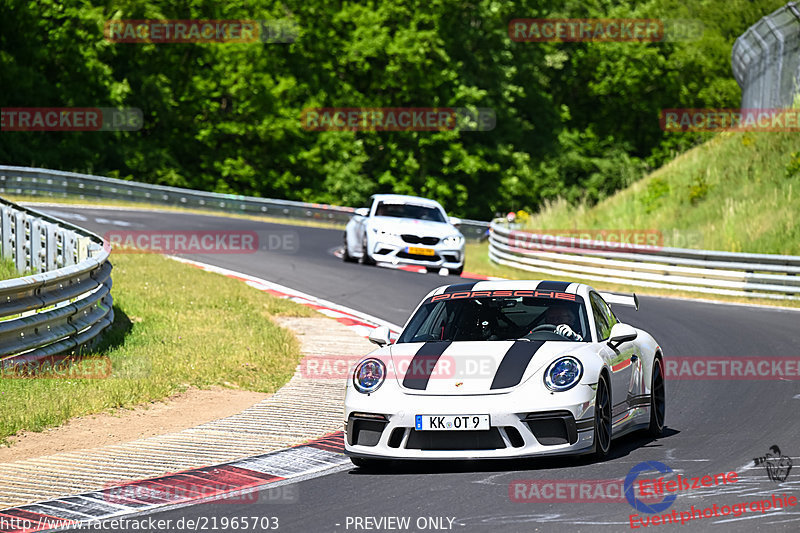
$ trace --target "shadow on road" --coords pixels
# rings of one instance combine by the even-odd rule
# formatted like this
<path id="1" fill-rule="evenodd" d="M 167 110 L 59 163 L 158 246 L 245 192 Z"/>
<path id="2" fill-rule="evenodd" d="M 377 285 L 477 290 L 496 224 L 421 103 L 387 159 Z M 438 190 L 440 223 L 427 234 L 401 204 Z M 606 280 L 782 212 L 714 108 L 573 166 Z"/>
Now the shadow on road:
<path id="1" fill-rule="evenodd" d="M 590 454 L 581 456 L 562 456 L 510 459 L 440 461 L 414 460 L 403 461 L 395 460 L 375 461 L 375 464 L 365 467 L 355 467 L 347 473 L 354 475 L 402 475 L 441 474 L 479 472 L 536 471 L 559 470 L 585 466 L 598 463 Z M 614 440 L 609 456 L 603 463 L 628 456 L 632 451 L 641 448 L 657 448 L 662 446 L 661 441 L 679 434 L 678 430 L 666 427 L 662 436 L 656 439 L 639 432 L 633 433 Z"/>

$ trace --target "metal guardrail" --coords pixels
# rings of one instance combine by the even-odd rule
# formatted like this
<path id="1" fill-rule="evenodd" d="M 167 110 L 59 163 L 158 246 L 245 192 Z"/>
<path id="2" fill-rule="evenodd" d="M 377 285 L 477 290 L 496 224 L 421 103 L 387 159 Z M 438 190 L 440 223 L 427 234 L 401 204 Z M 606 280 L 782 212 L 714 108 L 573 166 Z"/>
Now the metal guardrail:
<path id="1" fill-rule="evenodd" d="M 104 329 L 111 325 L 113 318 L 109 254 L 110 249 L 99 236 L 53 217 L 0 199 L 0 252 L 5 260 L 12 260 L 19 272 L 34 272 L 33 274 L 0 282 L 0 360 L 4 367 L 22 360 L 31 361 L 50 356 L 73 352 L 78 348 L 93 343 Z"/>
<path id="2" fill-rule="evenodd" d="M 800 92 L 800 7 L 794 2 L 789 2 L 785 6 L 764 17 L 751 27 L 735 41 L 732 51 L 732 67 L 734 75 L 742 90 L 742 108 L 783 108 L 792 106 L 794 96 Z"/>
<path id="3" fill-rule="evenodd" d="M 94 198 L 123 200 L 161 205 L 214 210 L 232 213 L 318 220 L 344 224 L 350 219 L 356 208 L 302 202 L 206 192 L 174 187 L 155 185 L 125 180 L 37 168 L 0 166 L 0 193 L 58 198 Z M 461 230 L 465 237 L 476 239 L 482 237 L 489 225 L 487 221 L 462 220 Z"/>
<path id="4" fill-rule="evenodd" d="M 491 235 L 489 241 L 489 257 L 494 262 L 519 269 L 556 276 L 606 281 L 627 285 L 725 295 L 798 300 L 800 296 L 800 256 L 739 253 L 664 247 L 626 246 L 624 251 L 611 250 L 608 242 L 550 236 L 528 233 L 495 220 L 491 225 Z"/>

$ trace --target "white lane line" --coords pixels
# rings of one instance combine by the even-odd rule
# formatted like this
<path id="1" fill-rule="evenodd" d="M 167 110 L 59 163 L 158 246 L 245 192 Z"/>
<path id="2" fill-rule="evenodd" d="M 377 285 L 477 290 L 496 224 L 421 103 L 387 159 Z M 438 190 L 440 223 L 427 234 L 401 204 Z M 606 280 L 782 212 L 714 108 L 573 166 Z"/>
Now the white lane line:
<path id="1" fill-rule="evenodd" d="M 95 218 L 94 221 L 99 224 L 114 225 L 118 226 L 127 227 L 132 226 L 132 224 L 128 222 L 119 220 L 108 219 L 104 218 Z"/>
<path id="2" fill-rule="evenodd" d="M 88 218 L 82 215 L 75 213 L 66 212 L 51 210 L 45 210 L 46 214 L 59 218 L 67 220 L 88 221 Z"/>

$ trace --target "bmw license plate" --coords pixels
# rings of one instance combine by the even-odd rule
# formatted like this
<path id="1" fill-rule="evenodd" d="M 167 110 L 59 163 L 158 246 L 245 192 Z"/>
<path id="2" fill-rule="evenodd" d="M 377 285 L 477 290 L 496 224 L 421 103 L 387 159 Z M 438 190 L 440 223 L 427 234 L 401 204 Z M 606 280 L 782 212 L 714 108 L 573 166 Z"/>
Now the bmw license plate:
<path id="1" fill-rule="evenodd" d="M 490 430 L 490 425 L 489 414 L 483 415 L 416 415 L 415 420 L 415 429 L 420 431 L 435 430 L 453 430 L 457 431 L 486 430 Z"/>
<path id="2" fill-rule="evenodd" d="M 408 247 L 408 251 L 407 253 L 415 255 L 433 256 L 435 253 L 434 249 L 418 247 Z"/>

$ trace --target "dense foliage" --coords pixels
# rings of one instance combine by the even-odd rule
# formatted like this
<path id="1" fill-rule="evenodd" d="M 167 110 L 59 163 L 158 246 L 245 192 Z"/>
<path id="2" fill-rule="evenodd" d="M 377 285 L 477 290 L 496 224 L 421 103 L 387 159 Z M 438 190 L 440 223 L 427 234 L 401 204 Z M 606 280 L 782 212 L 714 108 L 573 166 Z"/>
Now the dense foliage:
<path id="1" fill-rule="evenodd" d="M 698 107 L 739 107 L 740 93 L 729 66 L 732 42 L 751 24 L 783 4 L 782 0 L 650 0 L 639 2 L 603 0 L 551 0 L 508 2 L 497 0 L 393 0 L 360 2 L 320 0 L 229 0 L 223 3 L 210 0 L 0 0 L 0 85 L 3 107 L 62 106 L 131 106 L 144 110 L 145 125 L 139 132 L 3 132 L 0 136 L 0 163 L 79 171 L 212 191 L 355 205 L 374 192 L 415 193 L 441 200 L 453 214 L 485 220 L 497 210 L 537 209 L 544 200 L 560 197 L 590 203 L 627 184 L 698 140 L 692 136 L 662 133 L 657 122 L 661 108 Z M 396 107 L 471 106 L 495 109 L 497 128 L 484 132 L 371 132 L 309 131 L 301 128 L 300 112 L 307 107 L 360 107 Z M 296 20 L 300 33 L 294 44 L 123 44 L 104 40 L 103 27 L 108 19 L 287 19 Z M 512 42 L 507 31 L 511 18 L 610 17 L 696 19 L 706 28 L 700 40 L 639 43 Z"/>

